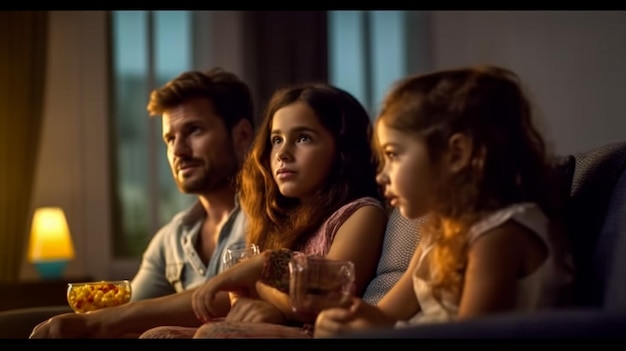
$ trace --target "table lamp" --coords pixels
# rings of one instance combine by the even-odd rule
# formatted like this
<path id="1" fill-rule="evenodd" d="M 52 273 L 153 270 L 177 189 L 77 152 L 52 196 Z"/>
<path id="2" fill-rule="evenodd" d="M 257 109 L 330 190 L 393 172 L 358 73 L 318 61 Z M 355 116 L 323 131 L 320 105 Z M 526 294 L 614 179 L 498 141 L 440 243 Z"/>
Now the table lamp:
<path id="1" fill-rule="evenodd" d="M 67 264 L 74 257 L 74 250 L 69 229 L 63 209 L 59 207 L 42 207 L 36 209 L 32 220 L 28 253 L 29 262 L 33 263 L 41 278 L 46 279 L 60 279 Z"/>

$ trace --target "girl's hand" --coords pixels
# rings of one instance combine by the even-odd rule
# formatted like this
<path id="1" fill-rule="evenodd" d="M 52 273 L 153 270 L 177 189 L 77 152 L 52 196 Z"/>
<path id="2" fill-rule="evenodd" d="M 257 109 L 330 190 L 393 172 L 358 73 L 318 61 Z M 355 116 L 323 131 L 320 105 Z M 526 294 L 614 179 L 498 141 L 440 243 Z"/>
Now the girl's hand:
<path id="1" fill-rule="evenodd" d="M 231 321 L 236 322 L 240 321 L 247 322 L 262 322 L 278 324 L 283 324 L 286 322 L 286 318 L 280 310 L 272 304 L 262 300 L 253 298 L 239 297 L 235 303 L 232 306 L 230 311 L 226 317 L 226 321 Z"/>
<path id="2" fill-rule="evenodd" d="M 210 279 L 192 293 L 192 307 L 198 319 L 205 322 L 211 319 L 218 312 L 213 308 L 213 303 L 216 294 L 220 291 L 226 291 L 233 292 L 232 297 L 256 297 L 255 284 L 260 277 L 265 263 L 265 255 L 261 254 L 240 262 Z"/>
<path id="3" fill-rule="evenodd" d="M 353 298 L 351 303 L 348 307 L 342 308 L 330 308 L 322 311 L 316 319 L 314 331 L 314 337 L 318 338 L 331 337 L 356 331 L 386 326 L 393 326 L 394 322 L 380 311 L 377 307 L 369 304 L 359 298 Z"/>

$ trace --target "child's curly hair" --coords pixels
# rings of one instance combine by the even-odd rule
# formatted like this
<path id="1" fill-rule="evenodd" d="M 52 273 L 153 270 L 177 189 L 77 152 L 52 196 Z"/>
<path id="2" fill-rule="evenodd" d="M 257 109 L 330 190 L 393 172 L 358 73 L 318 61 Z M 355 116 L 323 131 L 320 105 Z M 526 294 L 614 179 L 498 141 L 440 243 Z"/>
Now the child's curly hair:
<path id="1" fill-rule="evenodd" d="M 383 123 L 390 128 L 418 135 L 426 142 L 431 162 L 436 165 L 447 148 L 450 137 L 458 132 L 468 136 L 472 143 L 472 151 L 469 164 L 464 170 L 442 180 L 435 191 L 434 207 L 429 215 L 429 224 L 423 227 L 423 243 L 436 243 L 429 258 L 432 285 L 438 295 L 443 289 L 460 297 L 467 258 L 467 230 L 486 213 L 517 202 L 537 202 L 548 215 L 551 211 L 546 185 L 547 160 L 545 142 L 531 120 L 531 108 L 516 74 L 507 69 L 491 66 L 480 66 L 442 71 L 410 77 L 399 82 L 386 96 L 377 123 Z"/>

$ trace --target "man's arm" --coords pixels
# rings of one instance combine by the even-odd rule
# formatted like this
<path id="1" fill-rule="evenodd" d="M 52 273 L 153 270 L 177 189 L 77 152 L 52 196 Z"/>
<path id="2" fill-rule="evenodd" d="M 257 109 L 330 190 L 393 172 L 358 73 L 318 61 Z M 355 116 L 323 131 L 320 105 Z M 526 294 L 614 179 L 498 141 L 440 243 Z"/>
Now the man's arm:
<path id="1" fill-rule="evenodd" d="M 135 301 L 168 295 L 176 292 L 168 280 L 166 276 L 164 245 L 166 226 L 159 231 L 152 239 L 142 256 L 142 260 L 138 270 L 131 282 L 132 291 L 131 294 L 131 301 Z"/>
<path id="2" fill-rule="evenodd" d="M 37 325 L 31 334 L 29 338 L 104 338 L 135 337 L 151 328 L 163 325 L 176 325 L 194 327 L 201 325 L 192 310 L 190 301 L 193 290 L 183 292 L 158 298 L 138 301 L 81 314 L 73 313 L 67 313 L 55 316 Z"/>

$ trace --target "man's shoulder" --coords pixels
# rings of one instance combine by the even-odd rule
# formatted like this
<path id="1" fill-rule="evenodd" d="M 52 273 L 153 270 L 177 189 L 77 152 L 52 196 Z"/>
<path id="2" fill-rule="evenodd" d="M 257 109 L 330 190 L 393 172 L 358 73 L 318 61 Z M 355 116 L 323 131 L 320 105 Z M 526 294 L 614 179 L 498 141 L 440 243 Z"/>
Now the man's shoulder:
<path id="1" fill-rule="evenodd" d="M 204 215 L 204 211 L 198 201 L 193 203 L 185 209 L 182 210 L 173 215 L 170 220 L 159 229 L 158 233 L 164 232 L 168 232 L 175 231 L 179 228 L 183 226 L 192 226 L 203 218 Z"/>
<path id="2" fill-rule="evenodd" d="M 229 237 L 228 241 L 232 243 L 238 241 L 245 242 L 245 233 L 248 223 L 248 219 L 244 211 L 243 211 L 237 206 L 231 214 L 231 218 L 225 225 L 221 230 L 227 234 L 221 234 Z"/>
<path id="3" fill-rule="evenodd" d="M 192 203 L 186 208 L 178 212 L 171 217 L 170 223 L 193 223 L 197 222 L 205 217 L 206 213 L 200 202 L 197 200 Z"/>

